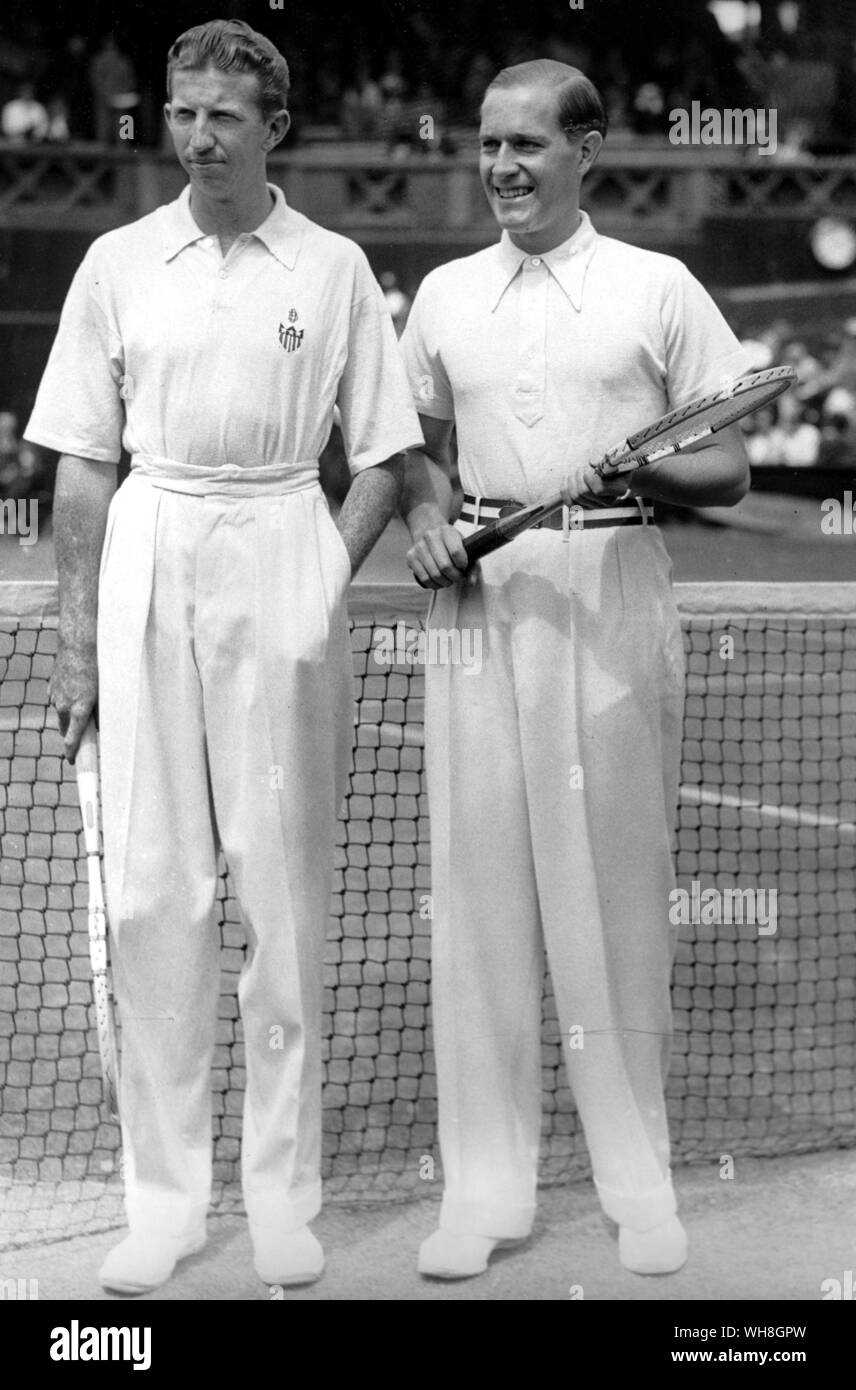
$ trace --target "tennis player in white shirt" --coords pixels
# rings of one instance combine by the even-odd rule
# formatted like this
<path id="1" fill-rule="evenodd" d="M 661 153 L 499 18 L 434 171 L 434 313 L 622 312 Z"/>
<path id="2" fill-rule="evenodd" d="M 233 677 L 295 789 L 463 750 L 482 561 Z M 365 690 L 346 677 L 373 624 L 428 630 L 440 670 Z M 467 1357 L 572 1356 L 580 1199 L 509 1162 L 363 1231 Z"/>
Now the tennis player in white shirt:
<path id="1" fill-rule="evenodd" d="M 602 147 L 607 121 L 599 93 L 579 71 L 546 59 L 506 69 L 489 85 L 481 112 L 481 178 L 502 235 L 498 244 L 429 273 L 416 297 L 401 344 L 426 443 L 410 460 L 402 506 L 414 540 L 407 561 L 420 584 L 434 592 L 430 623 L 480 632 L 484 659 L 478 675 L 450 664 L 428 666 L 426 715 L 433 886 L 433 1005 L 445 1191 L 438 1229 L 422 1246 L 418 1265 L 423 1274 L 456 1278 L 482 1272 L 496 1243 L 526 1238 L 535 1214 L 541 1102 L 540 1033 L 544 954 L 552 974 L 567 1066 L 603 1210 L 618 1224 L 620 1260 L 640 1275 L 673 1271 L 686 1260 L 687 1244 L 672 1187 L 664 1087 L 671 1032 L 669 981 L 675 942 L 667 911 L 673 880 L 670 841 L 677 801 L 685 660 L 668 556 L 652 515 L 655 501 L 734 504 L 746 491 L 749 470 L 739 431 L 733 428 L 687 457 L 653 466 L 631 480 L 601 480 L 588 465 L 616 441 L 691 398 L 720 387 L 751 365 L 708 295 L 680 262 L 600 236 L 579 206 L 581 183 Z M 559 490 L 585 509 L 527 533 L 483 560 L 473 580 L 464 580 L 464 538 L 510 503 L 528 503 Z M 465 501 L 453 525 L 447 456 L 454 428 Z"/>
<path id="2" fill-rule="evenodd" d="M 345 787 L 353 735 L 352 662 L 345 601 L 349 582 L 397 505 L 404 450 L 421 441 L 388 309 L 361 249 L 295 212 L 266 178 L 266 159 L 288 130 L 288 66 L 272 43 L 239 21 L 213 21 L 182 34 L 169 53 L 167 120 L 188 184 L 178 200 L 95 241 L 74 279 L 26 436 L 61 453 L 54 515 L 60 590 L 59 652 L 50 690 L 70 758 L 99 698 L 107 899 L 122 1036 L 121 1108 L 128 1235 L 108 1256 L 99 1274 L 104 1287 L 133 1295 L 168 1280 L 178 1260 L 202 1249 L 211 1190 L 211 1072 L 219 992 L 218 936 L 214 919 L 219 847 L 225 852 L 248 936 L 248 956 L 239 986 L 247 1070 L 242 1149 L 243 1188 L 257 1273 L 268 1284 L 310 1283 L 322 1273 L 324 1252 L 309 1226 L 321 1205 L 321 998 L 337 813 Z M 337 406 L 353 481 L 336 526 L 318 482 L 318 464 Z M 131 455 L 131 475 L 114 496 L 121 447 Z"/>

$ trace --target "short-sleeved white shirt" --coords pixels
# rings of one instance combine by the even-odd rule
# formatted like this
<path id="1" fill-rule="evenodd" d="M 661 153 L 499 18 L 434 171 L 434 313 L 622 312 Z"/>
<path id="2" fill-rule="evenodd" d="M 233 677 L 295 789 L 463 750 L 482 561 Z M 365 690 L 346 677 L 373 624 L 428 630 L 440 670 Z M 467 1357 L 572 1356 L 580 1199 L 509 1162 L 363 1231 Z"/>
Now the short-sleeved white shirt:
<path id="1" fill-rule="evenodd" d="M 240 236 L 224 258 L 216 238 L 202 232 L 191 215 L 189 187 L 172 204 L 95 240 L 75 276 L 25 437 L 52 449 L 98 461 L 117 462 L 121 449 L 207 467 L 285 465 L 318 459 L 330 434 L 335 404 L 339 406 L 345 449 L 353 473 L 421 443 L 421 433 L 401 364 L 390 313 L 363 251 L 350 240 L 322 228 L 288 206 L 281 191 L 268 184 L 276 205 L 256 231 Z"/>
<path id="2" fill-rule="evenodd" d="M 418 291 L 400 344 L 417 409 L 425 416 L 456 421 L 459 472 L 464 489 L 476 495 L 532 501 L 558 488 L 570 467 L 599 458 L 610 447 L 678 405 L 717 388 L 752 368 L 750 361 L 709 295 L 679 260 L 598 235 L 584 212 L 575 236 L 550 252 L 533 257 L 516 247 L 505 232 L 498 244 L 430 271 Z"/>

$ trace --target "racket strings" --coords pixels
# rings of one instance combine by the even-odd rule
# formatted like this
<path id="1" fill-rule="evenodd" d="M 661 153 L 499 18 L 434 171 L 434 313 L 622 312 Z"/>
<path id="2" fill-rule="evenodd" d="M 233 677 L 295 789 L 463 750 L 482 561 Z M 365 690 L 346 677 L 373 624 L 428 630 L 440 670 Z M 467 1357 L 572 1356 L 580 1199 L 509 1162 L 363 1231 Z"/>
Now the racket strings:
<path id="1" fill-rule="evenodd" d="M 694 432 L 684 427 L 693 422 L 699 427 L 708 426 L 715 432 L 772 402 L 794 381 L 795 375 L 791 368 L 779 368 L 756 376 L 744 385 L 738 384 L 727 392 L 691 402 L 663 417 L 658 421 L 627 438 L 627 450 L 634 453 L 653 441 L 675 442 Z"/>

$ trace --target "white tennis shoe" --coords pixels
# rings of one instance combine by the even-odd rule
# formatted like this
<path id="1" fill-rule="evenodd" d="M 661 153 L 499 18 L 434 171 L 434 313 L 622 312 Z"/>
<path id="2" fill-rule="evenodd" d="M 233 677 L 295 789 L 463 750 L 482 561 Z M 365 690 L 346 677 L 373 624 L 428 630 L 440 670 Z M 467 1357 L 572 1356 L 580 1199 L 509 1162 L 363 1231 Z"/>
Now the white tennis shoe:
<path id="1" fill-rule="evenodd" d="M 623 1226 L 619 1227 L 619 1254 L 621 1262 L 631 1272 L 646 1275 L 665 1274 L 675 1272 L 685 1264 L 688 1256 L 688 1243 L 686 1233 L 677 1216 L 672 1216 L 662 1223 L 642 1232 Z"/>
<path id="2" fill-rule="evenodd" d="M 170 1278 L 178 1261 L 200 1251 L 206 1243 L 205 1227 L 191 1235 L 178 1238 L 160 1235 L 153 1236 L 132 1233 L 109 1253 L 99 1272 L 99 1281 L 106 1290 L 133 1295 L 144 1294 L 163 1284 Z"/>
<path id="3" fill-rule="evenodd" d="M 254 1252 L 254 1267 L 260 1279 L 268 1285 L 290 1286 L 313 1283 L 321 1276 L 324 1268 L 324 1256 L 321 1244 L 306 1225 L 295 1231 L 285 1233 L 251 1224 L 250 1231 Z"/>
<path id="4" fill-rule="evenodd" d="M 487 1271 L 490 1254 L 499 1243 L 496 1239 L 470 1234 L 461 1234 L 441 1227 L 421 1244 L 418 1257 L 418 1272 L 424 1276 L 446 1279 L 459 1279 L 473 1277 Z"/>

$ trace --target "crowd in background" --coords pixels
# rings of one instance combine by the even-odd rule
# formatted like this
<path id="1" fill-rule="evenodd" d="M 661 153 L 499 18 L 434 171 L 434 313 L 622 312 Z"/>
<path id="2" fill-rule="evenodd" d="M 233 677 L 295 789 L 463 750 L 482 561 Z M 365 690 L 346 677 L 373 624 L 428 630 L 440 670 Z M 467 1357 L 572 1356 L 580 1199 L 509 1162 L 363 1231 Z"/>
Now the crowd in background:
<path id="1" fill-rule="evenodd" d="M 665 137 L 673 108 L 688 109 L 695 100 L 712 107 L 778 107 L 780 150 L 841 151 L 856 147 L 856 53 L 813 42 L 813 33 L 783 27 L 765 38 L 752 30 L 726 38 L 704 0 L 659 0 L 660 23 L 652 25 L 640 8 L 604 0 L 581 27 L 563 0 L 543 0 L 536 12 L 522 0 L 502 0 L 505 23 L 498 23 L 497 6 L 484 0 L 426 0 L 405 10 L 381 5 L 360 15 L 353 28 L 325 17 L 323 5 L 303 13 L 271 11 L 264 23 L 252 6 L 232 0 L 230 10 L 258 25 L 285 48 L 291 65 L 294 132 L 288 139 L 382 140 L 395 150 L 452 153 L 473 139 L 475 116 L 487 82 L 503 66 L 545 55 L 585 69 L 604 92 L 614 138 Z M 173 15 L 126 16 L 122 34 L 99 32 L 96 5 L 87 25 L 88 35 L 60 31 L 30 9 L 18 22 L 15 42 L 0 33 L 0 129 L 7 140 L 117 142 L 122 115 L 134 115 L 136 142 L 162 144 L 163 52 L 183 24 L 199 22 L 198 9 L 175 0 Z"/>
<path id="2" fill-rule="evenodd" d="M 821 8 L 832 14 L 834 0 L 817 0 L 817 6 L 765 6 L 765 15 L 799 11 L 798 23 L 726 38 L 705 0 L 658 0 L 658 23 L 652 24 L 645 6 L 607 0 L 587 9 L 584 29 L 565 0 L 541 0 L 537 9 L 524 0 L 423 0 L 403 8 L 392 0 L 360 11 L 351 24 L 332 22 L 324 0 L 313 6 L 260 13 L 251 0 L 230 0 L 229 12 L 258 26 L 286 51 L 292 74 L 293 140 L 382 141 L 392 155 L 448 155 L 474 146 L 477 109 L 486 85 L 501 67 L 541 55 L 585 69 L 605 93 L 613 141 L 666 138 L 670 111 L 696 102 L 720 108 L 775 105 L 779 115 L 779 158 L 798 152 L 839 153 L 856 150 L 856 42 L 835 42 L 808 22 Z M 174 0 L 168 11 L 118 13 L 110 0 L 92 0 L 84 28 L 77 9 L 62 0 L 45 16 L 24 0 L 5 0 L 0 42 L 0 135 L 11 142 L 117 142 L 122 116 L 132 115 L 135 142 L 163 145 L 164 54 L 178 32 L 201 20 L 197 0 Z M 754 466 L 785 464 L 795 468 L 856 463 L 856 318 L 831 336 L 801 333 L 782 321 L 748 334 L 756 367 L 791 362 L 799 372 L 799 386 L 746 424 L 747 447 Z M 51 462 L 19 440 L 17 419 L 0 412 L 0 497 L 49 495 Z M 390 271 L 381 279 L 399 333 L 416 285 L 399 286 Z M 333 435 L 330 448 L 336 489 L 347 487 L 347 471 Z"/>
<path id="3" fill-rule="evenodd" d="M 53 468 L 44 451 L 20 439 L 18 418 L 14 413 L 9 411 L 0 411 L 0 501 L 26 499 L 38 501 L 48 511 L 52 504 L 53 480 Z"/>
<path id="4" fill-rule="evenodd" d="M 797 370 L 798 384 L 770 406 L 743 422 L 750 462 L 757 467 L 783 465 L 795 468 L 817 467 L 853 467 L 856 462 L 856 318 L 849 318 L 838 331 L 815 338 L 796 335 L 791 325 L 782 319 L 748 338 L 743 344 L 751 353 L 754 369 L 761 370 L 770 366 L 791 365 Z"/>
<path id="5" fill-rule="evenodd" d="M 71 140 L 93 140 L 99 143 L 113 143 L 119 138 L 120 118 L 135 111 L 141 100 L 133 61 L 120 47 L 115 35 L 110 33 L 92 47 L 82 35 L 72 35 L 63 46 L 52 51 L 49 57 L 31 55 L 29 61 L 18 56 L 16 67 L 24 67 L 26 75 L 17 85 L 15 93 L 0 110 L 0 129 L 4 138 L 17 143 L 50 141 L 59 143 Z"/>

